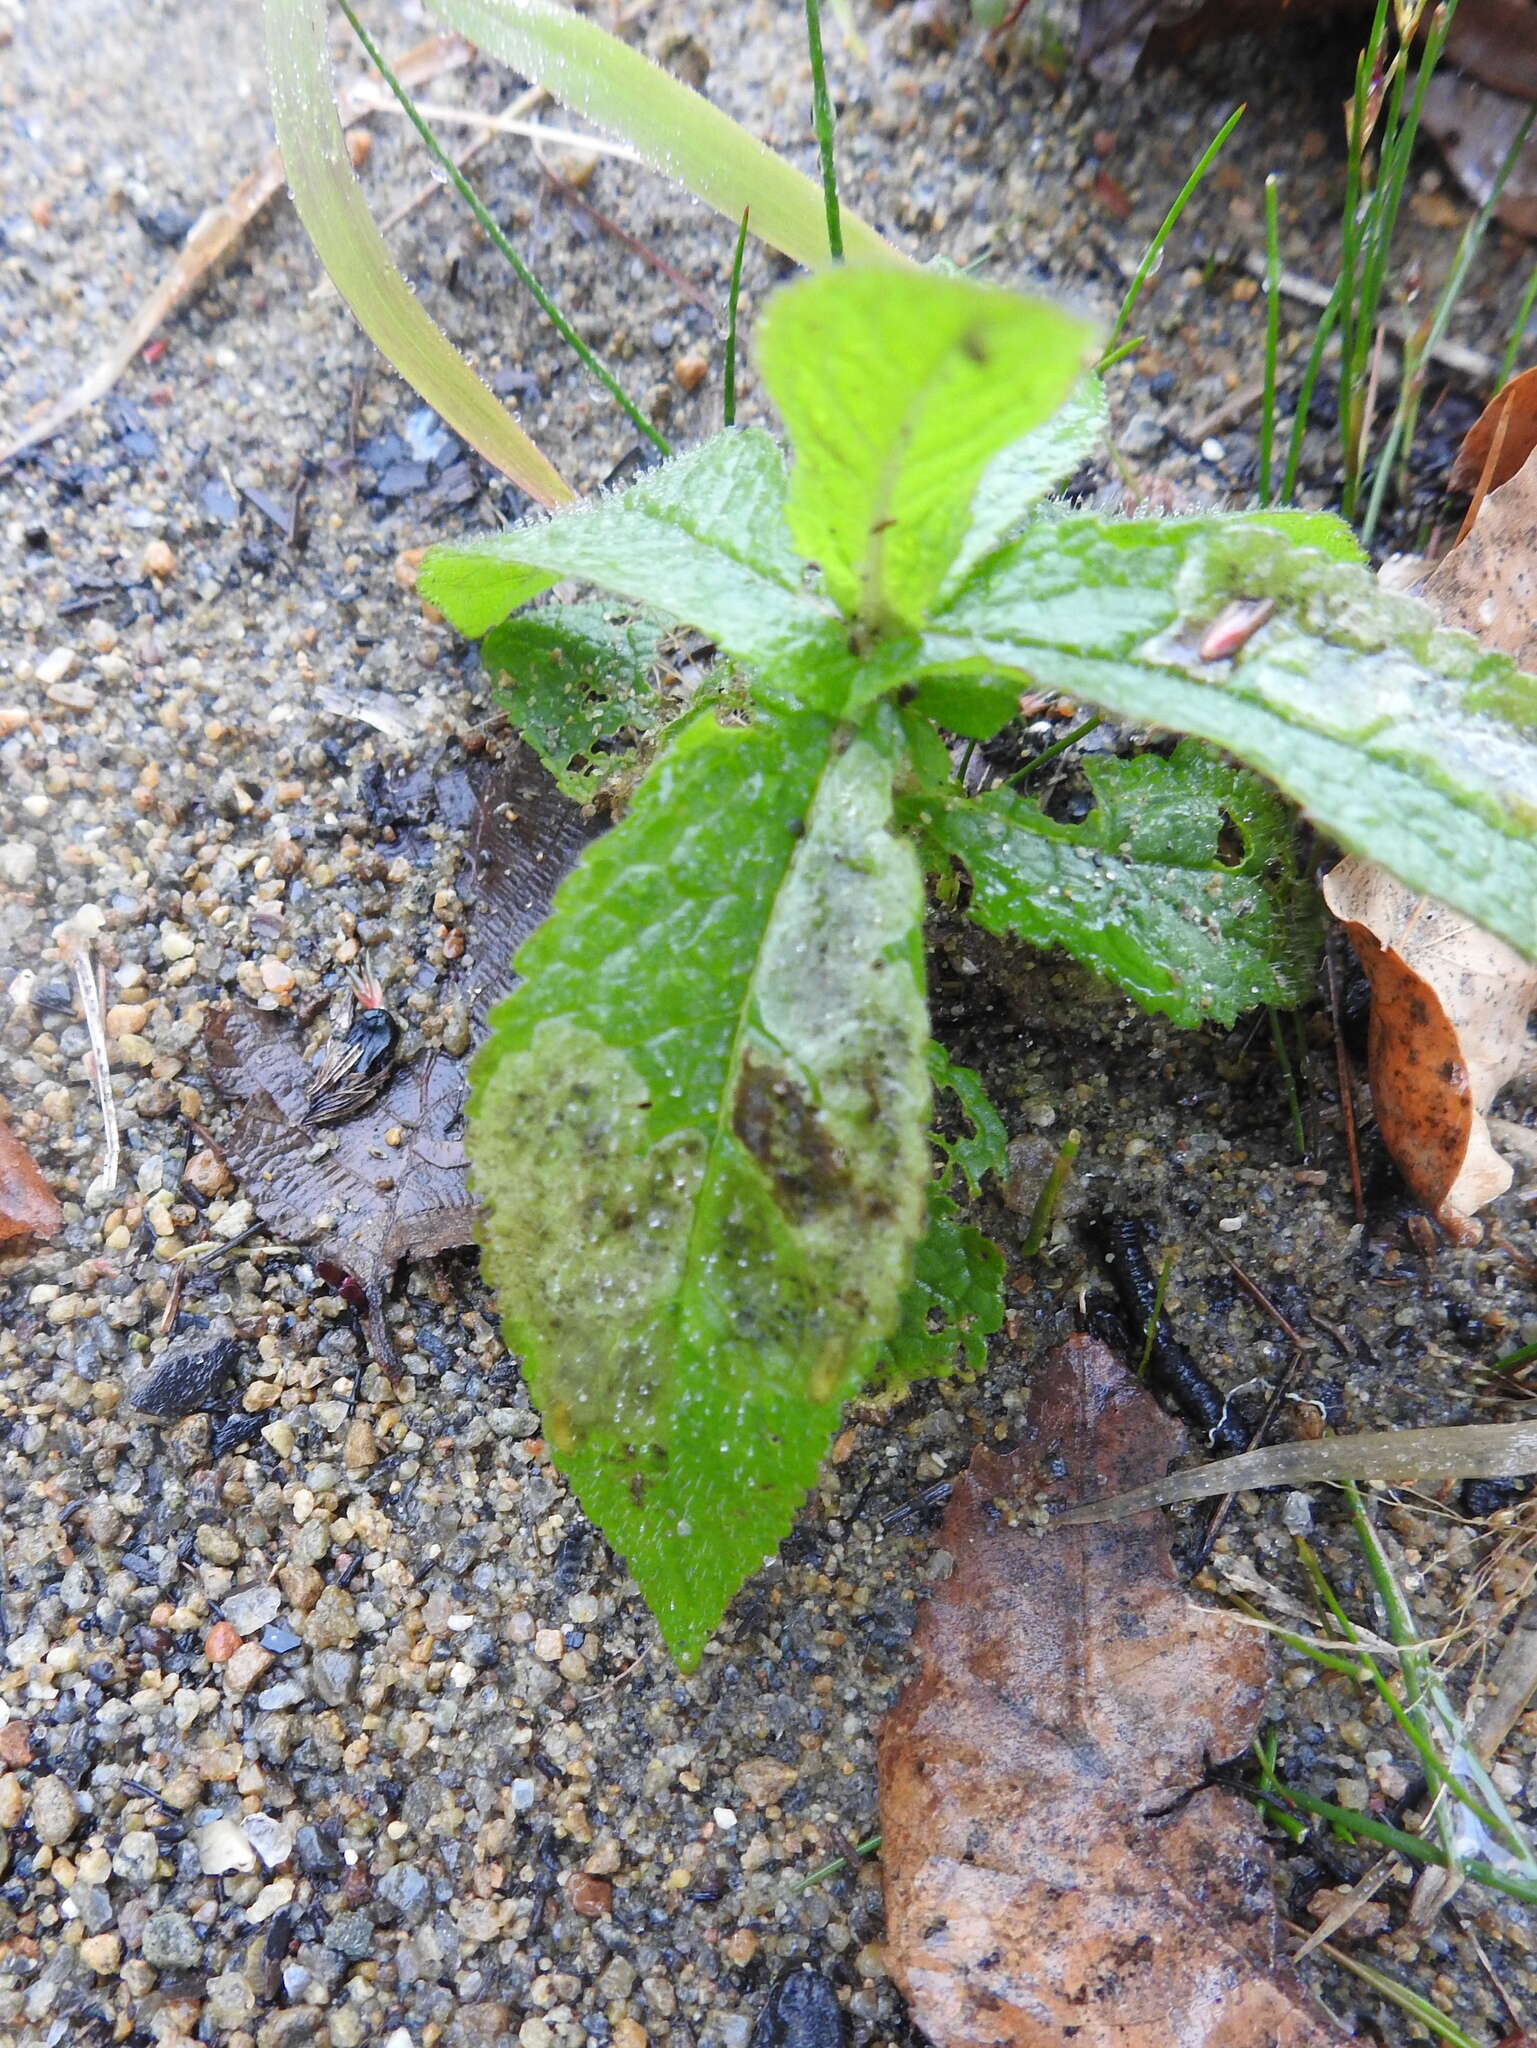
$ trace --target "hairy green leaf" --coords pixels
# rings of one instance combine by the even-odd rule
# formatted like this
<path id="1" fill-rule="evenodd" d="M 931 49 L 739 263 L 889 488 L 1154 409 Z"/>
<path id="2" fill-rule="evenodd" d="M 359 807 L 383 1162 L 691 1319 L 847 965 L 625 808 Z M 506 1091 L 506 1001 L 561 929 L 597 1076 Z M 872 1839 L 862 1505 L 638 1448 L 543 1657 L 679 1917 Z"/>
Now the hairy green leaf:
<path id="1" fill-rule="evenodd" d="M 1092 330 L 1055 307 L 956 277 L 846 269 L 796 283 L 775 295 L 758 324 L 756 354 L 760 372 L 789 429 L 796 456 L 789 502 L 789 528 L 802 554 L 817 562 L 840 610 L 883 632 L 919 623 L 966 535 L 973 492 L 999 450 L 1048 421 L 1081 376 Z"/>
<path id="2" fill-rule="evenodd" d="M 772 438 L 759 429 L 732 430 L 655 469 L 628 489 L 553 519 L 530 521 L 478 539 L 434 547 L 421 565 L 420 592 L 467 635 L 478 636 L 562 578 L 579 579 L 710 634 L 722 650 L 763 672 L 763 697 L 795 699 L 838 713 L 851 692 L 855 669 L 844 623 L 806 588 L 804 565 L 793 549 L 785 523 L 786 480 L 782 455 Z"/>
<path id="3" fill-rule="evenodd" d="M 656 730 L 663 713 L 652 677 L 661 636 L 657 628 L 637 619 L 614 621 L 600 604 L 574 604 L 537 611 L 507 622 L 487 635 L 482 648 L 482 663 L 497 685 L 496 697 L 516 729 L 531 744 L 563 793 L 578 802 L 587 801 L 635 751 L 603 746 L 627 730 L 638 737 Z"/>
<path id="4" fill-rule="evenodd" d="M 1257 1003 L 1291 1007 L 1310 993 L 1316 964 L 1317 894 L 1296 867 L 1292 813 L 1261 778 L 1228 765 L 1195 741 L 1182 741 L 1169 760 L 1153 755 L 1091 763 L 1086 770 L 1097 806 L 1081 824 L 1060 824 L 1029 800 L 1006 787 L 969 800 L 953 787 L 911 800 L 903 815 L 922 829 L 931 858 L 960 861 L 972 879 L 969 915 L 988 930 L 1062 948 L 1130 993 L 1144 1007 L 1189 1027 L 1210 1019 L 1226 1024 Z M 1222 847 L 1224 819 L 1238 846 Z"/>
<path id="5" fill-rule="evenodd" d="M 1002 1327 L 1004 1258 L 998 1247 L 964 1217 L 958 1205 L 935 1181 L 929 1187 L 927 1228 L 917 1247 L 913 1278 L 902 1298 L 898 1325 L 881 1349 L 873 1378 L 877 1390 L 899 1387 L 917 1378 L 943 1376 L 954 1368 L 958 1353 L 966 1368 L 979 1371 L 986 1363 L 986 1338 Z"/>
<path id="6" fill-rule="evenodd" d="M 1450 904 L 1530 956 L 1537 956 L 1537 682 L 1464 634 L 1440 628 L 1427 607 L 1383 589 L 1365 569 L 1295 546 L 1275 521 L 1205 519 L 1123 522 L 1073 515 L 1039 523 L 976 569 L 932 624 L 913 670 L 1012 672 L 1033 688 L 1062 691 L 1120 718 L 1198 735 L 1222 747 L 1276 782 L 1343 846 Z"/>
<path id="7" fill-rule="evenodd" d="M 474 1073 L 472 1150 L 490 1273 L 556 1455 L 589 1513 L 628 1562 L 675 1654 L 690 1664 L 732 1593 L 782 1537 L 827 1445 L 840 1403 L 862 1379 L 895 1319 L 924 1217 L 928 1097 L 919 864 L 889 823 L 895 743 L 883 716 L 852 737 L 810 714 L 726 727 L 707 714 L 687 724 L 649 773 L 623 822 L 593 846 L 559 891 L 552 916 L 517 956 L 522 983 L 498 1012 Z"/>
<path id="8" fill-rule="evenodd" d="M 957 588 L 974 565 L 1001 546 L 1032 512 L 1042 498 L 1066 482 L 1090 458 L 1108 430 L 1108 410 L 1101 381 L 1091 374 L 1083 377 L 1045 422 L 1002 450 L 986 465 L 972 495 L 969 522 L 962 542 L 943 580 L 946 591 Z"/>
<path id="9" fill-rule="evenodd" d="M 400 274 L 359 187 L 346 147 L 329 82 L 324 0 L 266 0 L 266 34 L 273 118 L 295 207 L 328 273 L 366 332 L 394 367 L 458 434 L 537 501 L 550 506 L 571 502 L 575 493 L 436 326 Z"/>
<path id="10" fill-rule="evenodd" d="M 545 88 L 559 101 L 630 142 L 648 163 L 736 224 L 749 211 L 751 232 L 807 268 L 829 261 L 822 189 L 699 94 L 592 21 L 551 0 L 432 0 L 432 11 L 481 48 Z M 910 261 L 846 208 L 842 212 L 845 253 L 854 261 L 902 266 Z"/>
<path id="11" fill-rule="evenodd" d="M 1006 1161 L 1007 1135 L 1003 1122 L 986 1091 L 982 1078 L 974 1069 L 954 1061 L 937 1041 L 931 1041 L 928 1054 L 930 1076 L 936 1090 L 953 1094 L 971 1127 L 970 1134 L 954 1139 L 937 1130 L 931 1134 L 931 1141 L 942 1151 L 953 1167 L 961 1171 L 973 1200 L 979 1195 L 981 1179 L 988 1173 L 1001 1173 Z"/>

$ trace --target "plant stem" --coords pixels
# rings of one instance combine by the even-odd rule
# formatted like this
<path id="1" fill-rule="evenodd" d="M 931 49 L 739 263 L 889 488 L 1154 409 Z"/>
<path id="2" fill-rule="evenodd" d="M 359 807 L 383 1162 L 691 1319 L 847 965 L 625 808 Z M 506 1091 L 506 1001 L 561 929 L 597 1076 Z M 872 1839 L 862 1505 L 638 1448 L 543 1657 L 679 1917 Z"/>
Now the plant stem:
<path id="1" fill-rule="evenodd" d="M 1122 304 L 1098 367 L 1105 368 L 1171 232 L 1223 146 L 1245 111 L 1245 104 L 1240 104 L 1227 119 L 1190 174 L 1144 254 Z"/>
<path id="2" fill-rule="evenodd" d="M 1424 383 L 1424 365 L 1443 336 L 1463 290 L 1467 275 L 1505 185 L 1530 134 L 1537 111 L 1536 105 L 1529 109 L 1501 163 L 1486 200 L 1463 231 L 1454 260 L 1431 317 L 1412 346 L 1406 343 L 1399 394 L 1393 422 L 1380 454 L 1361 537 L 1369 545 L 1385 498 L 1387 483 L 1401 448 L 1406 458 L 1412 444 Z"/>
<path id="3" fill-rule="evenodd" d="M 417 109 L 408 91 L 396 78 L 348 0 L 339 0 L 340 8 L 369 59 L 392 92 L 434 160 L 444 172 L 485 233 L 585 368 L 602 384 L 633 424 L 664 455 L 671 455 L 671 447 L 569 323 L 500 228 Z"/>
<path id="4" fill-rule="evenodd" d="M 750 212 L 750 208 L 744 208 L 735 248 L 729 287 L 727 331 L 725 347 L 723 425 L 734 426 L 736 414 L 736 370 L 738 327 L 738 304 Z"/>
<path id="5" fill-rule="evenodd" d="M 1080 1148 L 1080 1133 L 1076 1130 L 1070 1130 L 1049 1172 L 1033 1210 L 1029 1227 L 1021 1248 L 1022 1256 L 1030 1258 L 1038 1255 L 1046 1239 L 1062 1189 Z"/>
<path id="6" fill-rule="evenodd" d="M 819 150 L 830 256 L 836 261 L 843 258 L 843 243 L 834 151 L 834 114 L 827 85 L 820 24 L 820 0 L 806 0 L 807 36 L 813 83 L 813 110 Z"/>
<path id="7" fill-rule="evenodd" d="M 1096 714 L 1057 740 L 1028 762 L 1010 780 L 1012 786 L 1017 786 L 1064 752 L 1079 740 L 1096 730 L 1103 722 L 1102 716 Z"/>
<path id="8" fill-rule="evenodd" d="M 1497 377 L 1496 389 L 1501 389 L 1510 381 L 1534 304 L 1537 300 L 1537 265 L 1534 265 L 1521 299 Z"/>
<path id="9" fill-rule="evenodd" d="M 1142 1349 L 1136 1370 L 1138 1379 L 1146 1379 L 1169 1282 L 1175 1262 L 1173 1252 L 1166 1255 L 1161 1265 L 1153 1303 L 1147 1322 Z"/>
<path id="10" fill-rule="evenodd" d="M 1342 269 L 1329 300 L 1320 316 L 1298 394 L 1288 449 L 1288 457 L 1280 495 L 1282 503 L 1291 503 L 1294 498 L 1312 397 L 1328 342 L 1340 318 L 1345 298 L 1345 273 Z"/>
<path id="11" fill-rule="evenodd" d="M 1435 2006 L 1416 1992 L 1329 1942 L 1318 1944 L 1320 1952 L 1368 1985 L 1411 2017 L 1420 2021 L 1428 2031 L 1437 2034 L 1453 2048 L 1480 2048 L 1478 2044 Z"/>
<path id="12" fill-rule="evenodd" d="M 1368 1814 L 1344 1808 L 1291 1787 L 1279 1787 L 1275 1792 L 1256 1786 L 1247 1788 L 1247 1796 L 1259 1800 L 1274 1811 L 1299 1810 L 1324 1819 L 1348 1835 L 1378 1843 L 1415 1862 L 1446 1868 L 1446 1858 L 1436 1846 Z M 1520 1899 L 1537 1903 L 1537 1882 L 1504 1874 L 1481 1859 L 1470 1859 L 1462 1866 L 1466 1877 Z"/>
<path id="13" fill-rule="evenodd" d="M 842 1855 L 834 1858 L 796 1883 L 792 1889 L 794 1894 L 801 1894 L 847 1867 L 848 1859 Z M 872 1854 L 880 1848 L 883 1839 L 879 1832 L 854 1845 L 854 1854 L 861 1857 Z"/>
<path id="14" fill-rule="evenodd" d="M 1279 332 L 1280 301 L 1279 292 L 1280 270 L 1278 207 L 1278 180 L 1273 172 L 1265 180 L 1266 268 L 1265 279 L 1266 307 L 1266 331 L 1262 411 L 1259 451 L 1259 497 L 1263 507 L 1272 504 L 1272 469 L 1276 398 L 1276 378 Z"/>

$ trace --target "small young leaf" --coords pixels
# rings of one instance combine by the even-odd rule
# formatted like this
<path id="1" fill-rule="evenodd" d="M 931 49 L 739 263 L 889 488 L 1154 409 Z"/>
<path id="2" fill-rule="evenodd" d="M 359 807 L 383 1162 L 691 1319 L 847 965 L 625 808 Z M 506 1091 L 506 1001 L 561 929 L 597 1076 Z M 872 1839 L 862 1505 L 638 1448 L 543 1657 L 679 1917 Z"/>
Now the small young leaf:
<path id="1" fill-rule="evenodd" d="M 1292 544 L 1295 531 L 1267 513 L 1262 521 L 1210 519 L 1114 522 L 1079 514 L 1040 522 L 977 568 L 932 623 L 912 672 L 1011 671 L 1032 688 L 1061 691 L 1121 718 L 1200 735 L 1272 779 L 1345 847 L 1460 910 L 1531 958 L 1537 951 L 1537 683 L 1464 634 L 1441 629 L 1425 606 L 1383 589 L 1365 569 Z M 1237 602 L 1246 605 L 1252 627 L 1235 640 L 1216 630 Z"/>
<path id="2" fill-rule="evenodd" d="M 899 1387 L 919 1378 L 945 1375 L 954 1367 L 958 1351 L 967 1369 L 978 1370 L 986 1364 L 986 1338 L 1002 1327 L 1004 1255 L 990 1239 L 963 1218 L 959 1205 L 935 1182 L 930 1183 L 927 1228 L 917 1247 L 913 1278 L 902 1298 L 898 1325 L 881 1349 L 873 1378 L 877 1390 Z"/>
<path id="3" fill-rule="evenodd" d="M 1127 991 L 1144 1007 L 1190 1027 L 1212 1018 L 1226 1025 L 1254 1004 L 1296 1005 L 1312 986 L 1317 926 L 1315 893 L 1296 869 L 1291 816 L 1283 800 L 1258 777 L 1225 764 L 1196 742 L 1184 741 L 1168 761 L 1154 755 L 1092 764 L 1086 769 L 1097 807 L 1081 825 L 1060 824 L 1029 800 L 1006 787 L 969 800 L 956 791 L 912 800 L 907 815 L 922 827 L 930 852 L 962 862 L 973 879 L 969 915 L 990 931 L 1062 948 Z M 1237 859 L 1225 859 L 1219 844 L 1224 815 L 1243 843 Z"/>
<path id="4" fill-rule="evenodd" d="M 1093 336 L 1087 326 L 1050 305 L 951 276 L 843 268 L 790 286 L 774 297 L 759 323 L 756 352 L 761 374 L 788 427 L 796 458 L 789 500 L 790 530 L 801 552 L 820 564 L 830 594 L 844 613 L 882 631 L 919 623 L 967 531 L 971 500 L 984 471 L 999 451 L 1049 420 L 1080 377 Z"/>
<path id="5" fill-rule="evenodd" d="M 477 637 L 564 577 L 583 581 L 709 634 L 723 651 L 762 671 L 764 701 L 801 702 L 838 714 L 849 699 L 856 669 L 844 622 L 805 588 L 805 567 L 795 552 L 785 523 L 786 479 L 780 448 L 762 429 L 733 429 L 656 468 L 628 489 L 551 520 L 534 520 L 479 539 L 434 547 L 422 563 L 420 592 L 468 636 Z"/>
<path id="6" fill-rule="evenodd" d="M 968 739 L 990 740 L 1019 714 L 1021 692 L 1017 675 L 1006 673 L 999 675 L 928 676 L 915 686 L 911 700 L 912 708 L 946 730 Z"/>
<path id="7" fill-rule="evenodd" d="M 935 1090 L 953 1093 L 971 1127 L 971 1135 L 953 1140 L 935 1130 L 930 1139 L 961 1172 L 973 1200 L 979 1195 L 981 1179 L 989 1173 L 1002 1173 L 1006 1161 L 1007 1131 L 976 1070 L 954 1061 L 937 1041 L 931 1041 L 928 1054 L 929 1071 Z"/>
<path id="8" fill-rule="evenodd" d="M 662 716 L 651 674 L 658 657 L 659 631 L 641 620 L 614 622 L 600 604 L 572 604 L 511 619 L 485 636 L 482 661 L 498 685 L 496 696 L 514 726 L 535 750 L 563 793 L 579 803 L 590 798 L 634 753 L 600 748 L 627 729 L 640 736 L 655 730 Z"/>
<path id="9" fill-rule="evenodd" d="M 472 1145 L 477 1190 L 487 1203 L 486 1252 L 512 1348 L 520 1352 L 552 1446 L 588 1512 L 627 1561 L 679 1660 L 691 1664 L 734 1590 L 782 1537 L 827 1445 L 840 1403 L 862 1379 L 895 1318 L 924 1216 L 928 1100 L 919 864 L 889 824 L 895 741 L 884 716 L 854 735 L 804 714 L 728 727 L 705 715 L 686 725 L 646 778 L 622 824 L 593 845 L 516 963 L 524 982 L 495 1015 L 493 1035 L 475 1064 Z"/>

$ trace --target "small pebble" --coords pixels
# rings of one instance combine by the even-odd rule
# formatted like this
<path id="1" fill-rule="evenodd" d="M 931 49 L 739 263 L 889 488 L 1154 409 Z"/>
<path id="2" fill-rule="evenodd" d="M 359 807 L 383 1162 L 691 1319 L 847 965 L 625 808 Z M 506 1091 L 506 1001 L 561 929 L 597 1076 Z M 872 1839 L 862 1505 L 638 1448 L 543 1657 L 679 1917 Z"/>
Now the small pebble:
<path id="1" fill-rule="evenodd" d="M 59 1776 L 51 1775 L 42 1779 L 33 1790 L 30 1806 L 30 1823 L 40 1843 L 50 1846 L 60 1846 L 73 1835 L 82 1817 L 80 1802 L 74 1791 Z"/>
<path id="2" fill-rule="evenodd" d="M 160 538 L 147 543 L 141 558 L 141 567 L 144 573 L 158 581 L 163 581 L 173 576 L 176 569 L 176 558 L 168 543 Z"/>
<path id="3" fill-rule="evenodd" d="M 205 1640 L 204 1649 L 209 1662 L 216 1665 L 226 1663 L 241 1646 L 242 1639 L 238 1630 L 225 1620 L 219 1620 L 209 1632 Z"/>
<path id="4" fill-rule="evenodd" d="M 203 1953 L 202 1939 L 186 1915 L 176 1909 L 164 1909 L 152 1915 L 145 1925 L 140 1946 L 144 1961 L 157 1970 L 188 1971 L 200 1966 Z"/>

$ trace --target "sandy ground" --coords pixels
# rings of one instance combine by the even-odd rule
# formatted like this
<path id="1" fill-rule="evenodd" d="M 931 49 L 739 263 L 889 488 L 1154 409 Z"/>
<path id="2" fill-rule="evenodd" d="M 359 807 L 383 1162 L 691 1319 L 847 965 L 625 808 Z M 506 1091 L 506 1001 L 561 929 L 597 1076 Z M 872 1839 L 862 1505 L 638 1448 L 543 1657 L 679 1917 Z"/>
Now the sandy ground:
<path id="1" fill-rule="evenodd" d="M 1129 1210 L 1178 1258 L 1170 1304 L 1185 1338 L 1224 1385 L 1277 1369 L 1286 1345 L 1233 1282 L 1223 1252 L 1320 1321 L 1297 1387 L 1346 1427 L 1466 1415 L 1471 1369 L 1537 1334 L 1537 1298 L 1505 1254 L 1415 1253 L 1391 1177 L 1375 1161 L 1366 1229 L 1352 1221 L 1325 1032 L 1311 1030 L 1317 1160 L 1299 1173 L 1281 1084 L 1261 1032 L 1180 1036 L 1046 963 L 946 932 L 936 962 L 937 1014 L 952 1050 L 981 1064 L 1019 1142 L 1015 1180 L 984 1217 L 1016 1261 L 1041 1147 L 1080 1127 L 1084 1170 L 1050 1258 L 1023 1271 L 988 1375 L 919 1390 L 891 1417 L 854 1422 L 779 1561 L 746 1589 L 697 1675 L 672 1671 L 642 1607 L 552 1470 L 470 1255 L 417 1271 L 390 1312 L 409 1373 L 397 1388 L 361 1361 L 352 1315 L 302 1261 L 246 1246 L 187 1281 L 183 1309 L 238 1338 L 228 1411 L 255 1419 L 243 1446 L 213 1455 L 223 1410 L 156 1427 L 124 1400 L 159 1340 L 177 1247 L 250 1218 L 212 1155 L 195 1163 L 201 1208 L 176 1188 L 190 1124 L 226 1129 L 200 1040 L 209 1010 L 233 995 L 301 1014 L 367 949 L 414 1044 L 442 1036 L 457 839 L 441 820 L 392 825 L 377 768 L 459 769 L 492 714 L 475 655 L 421 614 L 396 572 L 402 552 L 517 509 L 515 495 L 448 451 L 333 298 L 286 203 L 276 203 L 158 352 L 62 437 L 0 478 L 0 957 L 7 1113 L 66 1204 L 67 1227 L 48 1249 L 0 1259 L 0 1450 L 6 1651 L 0 1686 L 0 2039 L 298 2043 L 745 2044 L 782 1965 L 810 1959 L 834 1987 L 859 2046 L 912 2039 L 882 1964 L 879 1873 L 871 1862 L 810 1890 L 798 1881 L 874 1828 L 873 1729 L 898 1684 L 934 1541 L 923 1494 L 1017 1416 L 1031 1363 L 1097 1277 L 1082 1218 Z M 1251 488 L 1259 307 L 1235 258 L 1256 245 L 1263 172 L 1285 169 L 1288 262 L 1326 275 L 1340 69 L 1315 48 L 1242 46 L 1111 95 L 1019 65 L 995 74 L 969 30 L 945 49 L 903 8 L 872 20 L 868 67 L 839 52 L 846 196 L 911 246 L 1061 289 L 1105 315 L 1193 157 L 1238 96 L 1254 102 L 1234 156 L 1181 228 L 1116 400 L 1126 458 L 1197 502 L 1239 502 Z M 0 15 L 0 420 L 11 425 L 78 375 L 170 259 L 164 243 L 258 159 L 268 134 L 255 9 L 58 0 Z M 498 144 L 477 175 L 585 329 L 680 441 L 720 418 L 716 324 L 664 275 L 542 190 L 526 150 Z M 393 239 L 429 305 L 579 486 L 601 482 L 635 438 L 514 297 L 494 257 L 436 190 Z M 647 9 L 638 34 L 800 162 L 811 161 L 797 6 Z M 1276 1671 L 1284 1769 L 1327 1797 L 1392 1800 L 1405 1784 L 1403 1750 L 1358 1690 L 1292 1659 Z M 1476 1892 L 1424 1942 L 1368 1927 L 1358 1945 L 1492 2041 L 1507 2023 L 1468 1931 L 1515 1996 L 1534 1997 L 1524 1916 Z M 602 162 L 586 194 L 722 304 L 730 234 L 657 182 Z M 103 1142 L 56 925 L 86 909 L 107 986 L 125 1160 L 117 1189 L 89 1198 Z M 1456 1624 L 1470 1548 L 1444 1516 L 1397 1516 L 1427 1632 Z M 1278 1503 L 1242 1505 L 1213 1569 L 1298 1588 Z M 1462 337 L 1498 354 L 1525 253 L 1500 242 Z M 366 185 L 381 214 L 427 181 L 392 120 L 379 119 Z M 1410 2040 L 1407 2024 L 1327 1967 L 1311 1981 L 1369 2039 Z M 1362 1864 L 1323 1849 L 1282 1866 L 1287 1912 Z M 1328 1501 L 1314 1539 L 1347 1590 L 1361 1562 Z M 512 88 L 477 66 L 434 93 L 497 105 Z M 1511 1797 L 1537 1805 L 1531 1734 L 1505 1760 Z M 401 8 L 376 22 L 396 50 L 427 26 Z M 1453 235 L 1427 206 L 1426 260 L 1445 262 Z M 674 365 L 702 349 L 710 374 L 686 393 Z M 760 300 L 780 266 L 755 252 L 748 297 Z M 1505 1227 L 1531 1248 L 1515 1197 Z"/>

